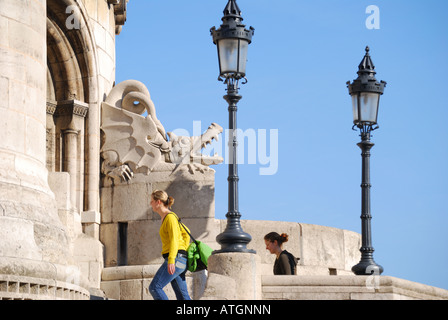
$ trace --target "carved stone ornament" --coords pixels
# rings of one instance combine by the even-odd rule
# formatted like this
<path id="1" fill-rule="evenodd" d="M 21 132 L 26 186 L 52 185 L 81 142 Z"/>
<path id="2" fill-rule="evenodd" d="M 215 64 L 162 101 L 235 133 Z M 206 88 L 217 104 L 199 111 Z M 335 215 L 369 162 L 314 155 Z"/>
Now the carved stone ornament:
<path id="1" fill-rule="evenodd" d="M 117 35 L 120 34 L 123 25 L 125 24 L 126 20 L 126 7 L 129 0 L 108 0 L 108 4 L 113 5 L 114 7 L 115 18 L 116 30 L 115 30 Z"/>
<path id="2" fill-rule="evenodd" d="M 207 156 L 200 154 L 200 150 L 217 138 L 224 129 L 214 122 L 201 137 L 191 137 L 177 136 L 172 133 L 166 134 L 163 126 L 157 117 L 155 107 L 148 90 L 141 82 L 133 80 L 127 80 L 114 87 L 105 101 L 102 105 L 102 123 L 101 128 L 104 134 L 101 155 L 103 160 L 102 167 L 102 173 L 116 182 L 128 181 L 137 173 L 150 174 L 156 167 L 161 165 L 174 171 L 183 166 L 187 166 L 190 172 L 209 170 L 209 165 L 222 163 L 223 159 L 217 155 Z M 167 135 L 171 138 L 168 141 Z"/>

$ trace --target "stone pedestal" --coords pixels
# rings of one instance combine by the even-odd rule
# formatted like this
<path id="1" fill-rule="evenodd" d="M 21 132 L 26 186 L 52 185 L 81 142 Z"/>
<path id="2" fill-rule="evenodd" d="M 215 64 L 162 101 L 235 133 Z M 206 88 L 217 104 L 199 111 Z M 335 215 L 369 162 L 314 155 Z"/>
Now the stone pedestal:
<path id="1" fill-rule="evenodd" d="M 207 300 L 215 299 L 236 300 L 259 300 L 262 298 L 261 287 L 260 264 L 260 256 L 250 253 L 220 253 L 209 256 L 208 263 L 208 281 L 202 299 Z"/>

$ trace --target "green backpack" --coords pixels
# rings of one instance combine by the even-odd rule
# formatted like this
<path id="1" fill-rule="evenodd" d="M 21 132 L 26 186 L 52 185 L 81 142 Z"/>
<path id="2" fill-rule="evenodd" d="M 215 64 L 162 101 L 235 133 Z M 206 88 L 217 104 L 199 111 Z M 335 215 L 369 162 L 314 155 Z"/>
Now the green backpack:
<path id="1" fill-rule="evenodd" d="M 189 235 L 193 242 L 189 246 L 187 250 L 187 269 L 191 272 L 195 272 L 207 269 L 208 265 L 208 259 L 211 254 L 213 250 L 206 244 L 200 241 L 195 240 L 188 230 L 184 225 L 179 218 L 179 223 Z"/>
<path id="2" fill-rule="evenodd" d="M 194 272 L 203 270 L 207 269 L 208 264 L 207 261 L 213 250 L 209 246 L 204 243 L 200 241 L 193 241 L 189 246 L 187 250 L 187 266 L 189 271 Z"/>

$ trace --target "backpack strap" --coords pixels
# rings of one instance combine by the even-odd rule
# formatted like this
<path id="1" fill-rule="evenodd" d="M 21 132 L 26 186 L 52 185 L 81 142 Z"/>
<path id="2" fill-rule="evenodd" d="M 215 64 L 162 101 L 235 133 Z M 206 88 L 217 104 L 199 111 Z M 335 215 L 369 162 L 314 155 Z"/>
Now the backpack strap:
<path id="1" fill-rule="evenodd" d="M 295 274 L 294 270 L 296 269 L 296 265 L 298 264 L 298 260 L 301 258 L 297 258 L 292 254 L 285 250 L 283 252 L 288 258 L 291 269 L 292 274 Z"/>
<path id="2" fill-rule="evenodd" d="M 188 230 L 183 223 L 182 223 L 180 218 L 178 216 L 177 219 L 179 223 L 179 225 L 183 227 L 183 228 L 188 234 L 193 241 L 194 243 L 195 241 L 196 245 L 198 245 L 197 241 L 195 239 Z M 169 214 L 171 214 L 170 212 Z"/>

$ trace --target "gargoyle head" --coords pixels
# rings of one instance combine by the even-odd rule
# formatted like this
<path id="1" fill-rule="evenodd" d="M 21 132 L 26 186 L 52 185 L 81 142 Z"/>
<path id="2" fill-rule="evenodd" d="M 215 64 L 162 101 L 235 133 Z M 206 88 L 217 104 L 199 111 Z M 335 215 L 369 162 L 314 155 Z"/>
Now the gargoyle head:
<path id="1" fill-rule="evenodd" d="M 202 155 L 201 150 L 211 143 L 214 140 L 219 141 L 219 135 L 223 132 L 223 128 L 219 125 L 213 122 L 208 128 L 206 132 L 200 136 L 192 137 L 178 136 L 172 132 L 168 132 L 168 136 L 170 137 L 171 150 L 170 157 L 170 162 L 175 163 L 199 163 L 206 166 L 215 165 L 223 162 L 223 158 L 216 153 L 212 156 Z"/>

